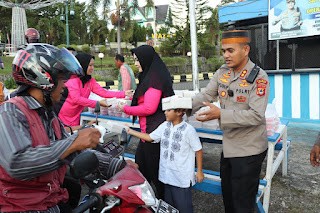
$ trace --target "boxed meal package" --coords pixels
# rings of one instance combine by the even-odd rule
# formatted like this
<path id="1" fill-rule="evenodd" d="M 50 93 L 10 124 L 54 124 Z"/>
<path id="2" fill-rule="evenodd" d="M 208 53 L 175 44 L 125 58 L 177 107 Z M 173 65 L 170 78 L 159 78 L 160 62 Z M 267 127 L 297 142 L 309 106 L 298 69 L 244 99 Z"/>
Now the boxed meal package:
<path id="1" fill-rule="evenodd" d="M 175 96 L 172 96 L 165 98 L 162 99 L 162 110 L 177 109 L 192 109 L 192 100 L 189 96 L 189 98 L 182 97 L 177 95 L 173 95 Z"/>

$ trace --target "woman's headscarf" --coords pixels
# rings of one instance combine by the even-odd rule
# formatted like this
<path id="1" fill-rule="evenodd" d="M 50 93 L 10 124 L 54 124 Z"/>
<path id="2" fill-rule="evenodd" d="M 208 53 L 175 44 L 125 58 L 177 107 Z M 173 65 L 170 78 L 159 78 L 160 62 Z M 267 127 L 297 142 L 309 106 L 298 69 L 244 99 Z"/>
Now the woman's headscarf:
<path id="1" fill-rule="evenodd" d="M 85 73 L 85 76 L 84 76 L 80 78 L 83 84 L 83 88 L 85 84 L 86 83 L 90 80 L 92 76 L 87 74 L 87 70 L 90 62 L 92 60 L 90 59 L 95 59 L 95 57 L 89 54 L 85 53 L 79 53 L 75 56 L 79 62 Z"/>
<path id="2" fill-rule="evenodd" d="M 173 95 L 172 82 L 171 76 L 166 66 L 162 60 L 159 56 L 155 51 L 154 48 L 148 45 L 143 45 L 139 47 L 131 50 L 137 57 L 140 63 L 143 72 L 139 73 L 138 80 L 139 78 L 139 83 L 133 98 L 133 102 L 139 97 L 145 94 L 146 91 L 151 87 L 162 91 L 164 97 L 167 97 Z"/>
<path id="3" fill-rule="evenodd" d="M 168 97 L 174 95 L 174 92 L 172 86 L 172 81 L 171 76 L 166 66 L 160 57 L 155 51 L 154 48 L 148 45 L 143 45 L 131 50 L 131 52 L 135 54 L 139 61 L 143 72 L 139 73 L 138 80 L 139 78 L 139 83 L 135 92 L 133 98 L 131 106 L 138 106 L 138 97 L 144 95 L 147 90 L 151 87 L 158 90 L 162 90 L 162 97 Z M 157 110 L 163 114 L 162 110 L 161 101 Z M 135 116 L 133 121 L 135 121 Z"/>

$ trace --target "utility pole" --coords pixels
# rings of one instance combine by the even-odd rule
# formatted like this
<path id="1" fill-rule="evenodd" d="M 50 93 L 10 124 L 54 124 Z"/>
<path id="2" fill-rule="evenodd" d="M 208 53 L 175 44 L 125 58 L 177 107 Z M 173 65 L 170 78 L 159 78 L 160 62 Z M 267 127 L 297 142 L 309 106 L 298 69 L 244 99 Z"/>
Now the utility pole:
<path id="1" fill-rule="evenodd" d="M 200 87 L 199 89 L 198 63 L 198 59 L 197 40 L 196 23 L 195 4 L 195 0 L 189 0 L 189 10 L 190 24 L 191 44 L 192 67 L 193 75 L 193 90 L 195 91 L 199 91 Z"/>

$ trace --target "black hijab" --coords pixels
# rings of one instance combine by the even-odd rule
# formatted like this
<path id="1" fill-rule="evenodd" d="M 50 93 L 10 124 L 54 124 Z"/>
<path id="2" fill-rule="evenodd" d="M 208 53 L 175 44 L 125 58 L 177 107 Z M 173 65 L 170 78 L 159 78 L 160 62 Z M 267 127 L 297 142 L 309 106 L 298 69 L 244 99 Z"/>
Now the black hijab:
<path id="1" fill-rule="evenodd" d="M 132 54 L 134 53 L 138 59 L 141 66 L 143 72 L 139 73 L 138 80 L 139 78 L 139 83 L 135 92 L 133 98 L 131 106 L 138 106 L 138 97 L 144 95 L 147 90 L 151 87 L 158 90 L 162 90 L 162 98 L 167 97 L 174 95 L 174 92 L 172 86 L 172 81 L 171 76 L 166 66 L 162 60 L 156 52 L 155 52 L 154 48 L 148 45 L 143 45 L 131 50 Z M 160 123 L 164 121 L 165 117 L 162 111 L 162 103 L 161 100 L 156 113 L 150 116 L 147 116 L 147 132 L 153 131 L 153 126 L 157 127 Z M 158 120 L 157 122 L 152 124 L 148 126 L 148 122 Z M 134 115 L 133 122 L 137 119 Z"/>
<path id="2" fill-rule="evenodd" d="M 74 57 L 76 57 L 84 71 L 85 72 L 85 76 L 84 76 L 80 78 L 83 84 L 83 88 L 86 82 L 87 83 L 92 77 L 92 76 L 87 74 L 87 70 L 90 62 L 92 60 L 90 59 L 95 59 L 95 57 L 89 54 L 85 53 L 79 53 Z"/>

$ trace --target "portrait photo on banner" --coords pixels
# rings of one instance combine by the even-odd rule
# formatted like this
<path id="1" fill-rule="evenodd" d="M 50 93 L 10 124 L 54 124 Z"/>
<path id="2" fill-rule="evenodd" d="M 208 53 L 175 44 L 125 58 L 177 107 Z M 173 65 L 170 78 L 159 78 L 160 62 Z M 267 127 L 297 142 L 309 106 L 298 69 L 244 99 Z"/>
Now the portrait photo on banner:
<path id="1" fill-rule="evenodd" d="M 290 38 L 302 37 L 316 35 L 320 35 L 320 0 L 269 0 L 268 23 L 269 29 L 269 40 L 274 40 Z"/>

